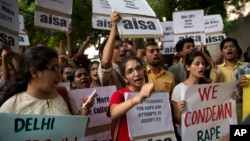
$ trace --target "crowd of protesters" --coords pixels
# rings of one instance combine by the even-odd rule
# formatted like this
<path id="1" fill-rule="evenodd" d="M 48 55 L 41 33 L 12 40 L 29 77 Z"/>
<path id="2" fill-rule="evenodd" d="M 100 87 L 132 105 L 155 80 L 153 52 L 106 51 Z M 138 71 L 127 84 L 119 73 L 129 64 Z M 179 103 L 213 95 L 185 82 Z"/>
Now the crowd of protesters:
<path id="1" fill-rule="evenodd" d="M 71 37 L 73 33 L 71 25 L 67 32 L 67 52 L 61 42 L 57 51 L 43 44 L 31 47 L 23 52 L 17 53 L 12 51 L 8 44 L 3 44 L 1 52 L 1 76 L 0 83 L 1 95 L 0 112 L 23 114 L 75 115 L 87 115 L 94 103 L 93 99 L 80 111 L 77 110 L 74 102 L 66 89 L 57 85 L 60 82 L 70 82 L 70 89 L 81 89 L 115 85 L 117 89 L 112 95 L 110 99 L 109 109 L 107 114 L 112 120 L 112 127 L 111 132 L 112 136 L 112 140 L 129 141 L 129 136 L 126 118 L 126 112 L 135 105 L 141 102 L 148 97 L 154 92 L 168 92 L 172 109 L 173 123 L 176 127 L 176 133 L 178 140 L 181 140 L 181 135 L 179 131 L 182 111 L 185 109 L 186 101 L 181 98 L 181 90 L 189 86 L 207 83 L 216 83 L 236 81 L 238 84 L 236 88 L 237 114 L 238 121 L 241 122 L 242 106 L 242 87 L 248 84 L 249 79 L 243 75 L 250 73 L 249 61 L 250 59 L 250 50 L 248 49 L 244 54 L 245 62 L 240 62 L 242 51 L 236 39 L 228 37 L 220 43 L 220 57 L 213 59 L 203 45 L 195 46 L 193 38 L 187 38 L 179 40 L 175 46 L 177 53 L 173 60 L 173 65 L 167 67 L 167 69 L 163 67 L 163 61 L 161 55 L 161 49 L 155 40 L 147 40 L 144 46 L 137 50 L 132 43 L 118 36 L 117 24 L 121 18 L 117 12 L 112 12 L 111 17 L 112 27 L 107 39 L 99 46 L 99 61 L 91 61 L 84 55 L 84 51 L 92 40 L 92 36 L 88 36 L 86 40 L 75 53 Z M 124 100 L 124 92 L 138 92 L 140 93 L 129 101 Z M 87 97 L 81 99 L 82 104 L 86 101 Z M 119 121 L 120 126 L 117 130 L 115 127 Z"/>

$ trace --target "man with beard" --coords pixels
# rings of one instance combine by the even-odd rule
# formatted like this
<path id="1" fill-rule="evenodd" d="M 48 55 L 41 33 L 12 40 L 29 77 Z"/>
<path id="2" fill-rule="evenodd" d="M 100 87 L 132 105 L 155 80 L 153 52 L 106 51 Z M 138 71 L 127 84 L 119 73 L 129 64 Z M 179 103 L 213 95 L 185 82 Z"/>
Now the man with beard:
<path id="1" fill-rule="evenodd" d="M 238 53 L 240 49 L 240 47 L 238 44 L 237 40 L 229 37 L 229 38 L 224 39 L 221 43 L 220 46 L 221 53 L 224 59 L 224 62 L 221 64 L 213 67 L 218 68 L 215 74 L 214 70 L 210 72 L 210 77 L 213 83 L 214 82 L 231 82 L 233 81 L 233 77 L 238 67 L 243 65 L 247 63 L 243 62 L 242 62 L 238 60 L 239 55 Z"/>
<path id="2" fill-rule="evenodd" d="M 147 63 L 146 68 L 147 73 L 149 82 L 151 82 L 155 84 L 155 90 L 158 91 L 163 91 L 171 93 L 175 84 L 175 80 L 174 76 L 171 72 L 167 71 L 162 67 L 162 63 L 160 49 L 157 44 L 158 43 L 152 42 L 148 42 L 145 47 L 145 52 L 144 61 Z M 171 99 L 171 94 L 170 96 Z"/>

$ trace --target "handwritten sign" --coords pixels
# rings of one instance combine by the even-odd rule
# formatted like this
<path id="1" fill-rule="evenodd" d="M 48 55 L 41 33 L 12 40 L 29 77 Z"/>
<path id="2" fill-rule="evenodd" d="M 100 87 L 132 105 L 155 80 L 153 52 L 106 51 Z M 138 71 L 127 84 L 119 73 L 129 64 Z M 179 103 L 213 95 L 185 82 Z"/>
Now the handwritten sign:
<path id="1" fill-rule="evenodd" d="M 68 27 L 71 22 L 71 18 L 64 17 L 56 15 L 54 15 L 47 13 L 39 11 L 35 11 L 35 19 L 34 24 L 39 27 L 50 28 L 48 29 L 53 29 L 61 31 L 67 31 Z"/>
<path id="2" fill-rule="evenodd" d="M 153 18 L 135 17 L 123 17 L 121 21 L 119 22 L 117 26 L 119 31 L 120 36 L 126 38 L 138 38 L 155 37 L 163 37 L 163 32 L 160 24 L 159 19 Z"/>
<path id="3" fill-rule="evenodd" d="M 202 10 L 195 10 L 191 11 L 184 11 L 174 12 L 173 15 L 174 33 L 177 34 L 181 33 L 198 32 L 203 32 L 204 30 L 204 11 Z"/>
<path id="4" fill-rule="evenodd" d="M 111 119 L 105 115 L 108 109 L 109 101 L 110 97 L 112 94 L 116 89 L 116 87 L 114 86 L 108 86 L 106 87 L 99 87 L 95 88 L 97 91 L 98 96 L 96 97 L 95 98 L 95 103 L 92 109 L 91 110 L 90 119 L 91 119 L 88 127 L 92 127 L 109 124 L 111 123 Z M 71 90 L 70 93 L 74 99 L 77 105 L 79 110 L 81 110 L 81 108 L 80 99 L 84 98 L 91 94 L 93 92 L 94 88 L 90 88 L 86 89 L 79 89 Z M 103 120 L 100 120 L 101 119 Z"/>
<path id="5" fill-rule="evenodd" d="M 188 38 L 189 37 L 193 39 L 195 43 L 195 45 L 201 45 L 201 41 L 203 44 L 206 44 L 206 38 L 205 33 L 196 33 L 190 34 L 192 33 L 188 34 L 180 34 L 174 35 L 174 38 L 175 44 L 181 39 Z"/>
<path id="6" fill-rule="evenodd" d="M 156 17 L 156 15 L 152 9 L 149 5 L 146 0 L 109 0 L 109 3 L 112 9 L 112 11 L 117 11 L 118 13 L 127 14 L 140 15 L 145 16 Z"/>
<path id="7" fill-rule="evenodd" d="M 1 0 L 0 5 L 0 26 L 6 28 L 10 30 L 19 32 L 19 8 L 17 0 Z"/>
<path id="8" fill-rule="evenodd" d="M 205 31 L 206 33 L 217 32 L 222 32 L 222 31 L 224 27 L 223 21 L 222 20 L 221 15 L 217 14 L 215 15 L 210 15 L 204 16 Z"/>
<path id="9" fill-rule="evenodd" d="M 51 9 L 56 11 L 70 15 L 72 14 L 72 7 L 73 3 L 72 5 L 73 0 L 36 0 L 36 6 L 42 7 L 47 9 Z"/>
<path id="10" fill-rule="evenodd" d="M 87 124 L 88 118 L 87 116 L 63 116 L 41 115 L 30 115 L 14 114 L 0 113 L 1 124 L 0 129 L 1 134 L 0 135 L 0 140 L 3 141 L 13 141 L 19 139 L 17 140 L 24 141 L 32 141 L 30 140 L 42 141 L 67 140 L 82 141 L 84 140 L 84 136 L 85 130 Z"/>
<path id="11" fill-rule="evenodd" d="M 221 139 L 225 135 L 229 133 L 229 124 L 237 124 L 236 107 L 235 100 L 232 100 L 231 97 L 236 85 L 233 81 L 232 83 L 219 83 L 194 85 L 189 87 L 186 91 L 183 96 L 186 101 L 186 108 L 182 114 L 181 121 L 182 137 L 186 140 L 194 140 L 194 139 L 199 141 L 204 140 L 210 140 L 217 141 Z"/>
<path id="12" fill-rule="evenodd" d="M 154 93 L 148 98 L 141 103 L 136 105 L 132 108 L 126 113 L 127 120 L 129 131 L 130 138 L 133 138 L 146 135 L 159 133 L 169 131 L 174 131 L 174 127 L 173 126 L 171 110 L 169 100 L 169 94 L 166 92 L 156 92 L 158 93 Z M 125 99 L 127 100 L 139 93 L 125 93 Z"/>
<path id="13" fill-rule="evenodd" d="M 176 50 L 174 42 L 163 42 L 163 47 L 162 54 L 172 54 L 176 53 Z"/>
<path id="14" fill-rule="evenodd" d="M 165 22 L 161 22 L 162 29 L 163 31 L 164 37 L 160 39 L 161 41 L 165 42 L 170 41 L 174 41 L 174 26 L 172 21 L 169 21 Z"/>
<path id="15" fill-rule="evenodd" d="M 108 0 L 92 0 L 92 13 L 98 14 L 109 15 L 112 13 L 111 7 Z"/>

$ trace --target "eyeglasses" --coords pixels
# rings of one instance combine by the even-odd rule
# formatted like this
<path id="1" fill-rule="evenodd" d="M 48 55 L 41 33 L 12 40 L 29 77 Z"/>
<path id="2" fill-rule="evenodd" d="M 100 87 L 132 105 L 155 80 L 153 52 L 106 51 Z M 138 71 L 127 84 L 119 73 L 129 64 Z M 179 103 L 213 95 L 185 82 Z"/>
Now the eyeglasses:
<path id="1" fill-rule="evenodd" d="M 60 67 L 58 66 L 53 66 L 51 67 L 44 67 L 44 69 L 53 71 L 55 73 L 59 73 L 60 71 Z"/>
<path id="2" fill-rule="evenodd" d="M 143 67 L 141 66 L 136 66 L 135 68 L 131 68 L 126 71 L 125 72 L 126 75 L 130 75 L 134 74 L 135 70 L 136 71 L 139 73 L 141 73 L 143 69 Z"/>
<path id="3" fill-rule="evenodd" d="M 124 47 L 126 45 L 124 43 L 120 43 L 116 45 L 115 45 L 114 49 L 119 49 Z"/>

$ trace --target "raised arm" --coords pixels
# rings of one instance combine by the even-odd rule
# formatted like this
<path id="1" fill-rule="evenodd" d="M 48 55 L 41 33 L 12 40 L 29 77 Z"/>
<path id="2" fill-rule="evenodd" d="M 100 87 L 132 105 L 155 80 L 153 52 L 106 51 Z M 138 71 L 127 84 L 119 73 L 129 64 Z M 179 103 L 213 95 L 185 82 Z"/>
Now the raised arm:
<path id="1" fill-rule="evenodd" d="M 112 64 L 112 58 L 114 50 L 115 40 L 115 39 L 117 32 L 117 24 L 121 18 L 118 13 L 114 11 L 114 13 L 113 11 L 110 17 L 112 22 L 112 25 L 110 33 L 106 44 L 104 48 L 102 57 L 101 64 L 102 68 L 106 69 L 110 68 L 110 67 Z"/>
<path id="2" fill-rule="evenodd" d="M 68 55 L 70 58 L 74 56 L 74 50 L 72 41 L 72 37 L 73 29 L 71 23 L 68 28 L 68 31 L 66 32 L 67 42 Z"/>
<path id="3" fill-rule="evenodd" d="M 85 50 L 88 46 L 91 41 L 92 41 L 92 37 L 90 36 L 89 35 L 84 43 L 83 42 L 77 53 L 77 55 L 83 54 Z"/>

